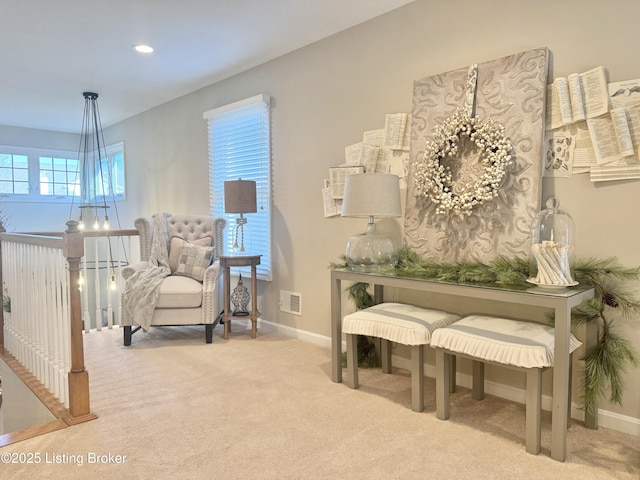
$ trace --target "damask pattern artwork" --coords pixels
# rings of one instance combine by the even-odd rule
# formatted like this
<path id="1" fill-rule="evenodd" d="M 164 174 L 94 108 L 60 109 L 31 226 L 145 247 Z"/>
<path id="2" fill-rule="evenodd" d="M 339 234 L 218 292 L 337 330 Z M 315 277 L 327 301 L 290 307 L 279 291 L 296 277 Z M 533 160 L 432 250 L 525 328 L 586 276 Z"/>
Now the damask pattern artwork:
<path id="1" fill-rule="evenodd" d="M 404 229 L 404 244 L 423 258 L 440 262 L 476 261 L 487 262 L 499 256 L 527 256 L 530 248 L 530 226 L 540 207 L 544 161 L 545 97 L 548 69 L 549 49 L 541 48 L 490 61 L 414 81 L 412 116 L 413 114 Z M 433 140 L 434 130 L 458 110 L 469 109 L 469 98 L 476 98 L 472 110 L 476 117 L 485 121 L 490 120 L 504 127 L 504 135 L 513 145 L 512 163 L 501 181 L 496 198 L 474 206 L 470 215 L 444 214 L 436 212 L 436 205 L 420 193 L 415 181 L 415 163 L 423 158 L 427 143 Z M 467 139 L 460 139 L 459 156 L 451 164 L 453 192 L 477 180 L 485 168 L 478 161 L 480 156 L 477 148 Z M 475 92 L 469 92 L 469 85 L 475 85 Z M 471 75 L 475 76 L 474 82 L 468 82 Z"/>

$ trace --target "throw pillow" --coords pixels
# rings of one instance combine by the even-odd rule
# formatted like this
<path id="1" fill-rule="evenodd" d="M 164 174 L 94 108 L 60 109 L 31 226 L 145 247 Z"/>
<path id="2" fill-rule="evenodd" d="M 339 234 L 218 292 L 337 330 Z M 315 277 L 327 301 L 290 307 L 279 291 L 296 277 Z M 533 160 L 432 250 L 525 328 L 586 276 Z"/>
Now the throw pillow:
<path id="1" fill-rule="evenodd" d="M 207 236 L 191 242 L 188 242 L 182 238 L 173 236 L 171 239 L 169 253 L 169 263 L 170 269 L 172 274 L 176 273 L 180 257 L 183 251 L 184 245 L 187 243 L 189 243 L 201 246 L 213 246 L 213 239 Z"/>
<path id="2" fill-rule="evenodd" d="M 203 281 L 205 272 L 212 262 L 214 254 L 214 247 L 205 247 L 185 242 L 178 264 L 175 274 L 190 277 L 198 281 Z"/>

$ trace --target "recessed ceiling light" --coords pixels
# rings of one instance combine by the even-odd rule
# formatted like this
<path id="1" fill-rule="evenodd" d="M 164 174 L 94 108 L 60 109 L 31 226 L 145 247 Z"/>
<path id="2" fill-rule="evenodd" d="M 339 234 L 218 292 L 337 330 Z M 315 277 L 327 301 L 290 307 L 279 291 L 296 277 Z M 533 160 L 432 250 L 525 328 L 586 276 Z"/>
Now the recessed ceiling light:
<path id="1" fill-rule="evenodd" d="M 147 45 L 141 45 L 136 45 L 133 47 L 137 52 L 142 53 L 151 53 L 155 50 L 153 48 Z"/>

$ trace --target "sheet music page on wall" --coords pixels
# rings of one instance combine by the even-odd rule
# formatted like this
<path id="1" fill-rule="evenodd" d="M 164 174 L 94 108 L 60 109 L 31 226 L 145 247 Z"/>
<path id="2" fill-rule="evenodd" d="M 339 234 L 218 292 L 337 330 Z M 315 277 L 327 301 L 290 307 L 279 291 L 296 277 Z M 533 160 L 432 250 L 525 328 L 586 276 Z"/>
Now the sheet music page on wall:
<path id="1" fill-rule="evenodd" d="M 608 86 L 607 81 L 606 70 L 602 65 L 579 75 L 582 87 L 586 118 L 593 118 L 597 116 L 602 115 L 608 111 L 609 105 Z"/>
<path id="2" fill-rule="evenodd" d="M 364 173 L 364 166 L 341 166 L 339 167 L 329 167 L 330 195 L 332 199 L 342 199 L 344 195 L 344 188 L 347 175 Z"/>
<path id="3" fill-rule="evenodd" d="M 560 76 L 547 86 L 546 129 L 556 129 L 564 125 L 575 123 L 607 113 L 609 109 L 609 92 L 605 68 L 600 66 L 580 74 L 574 73 L 565 78 Z"/>
<path id="4" fill-rule="evenodd" d="M 626 116 L 625 109 L 621 107 L 610 110 L 610 115 L 605 115 L 595 118 L 588 119 L 587 122 L 595 153 L 598 165 L 607 164 L 634 155 L 633 143 Z"/>
<path id="5" fill-rule="evenodd" d="M 330 180 L 325 178 L 322 190 L 324 213 L 324 217 L 328 217 L 337 216 L 341 214 L 342 200 L 339 200 L 331 198 L 330 185 Z"/>
<path id="6" fill-rule="evenodd" d="M 395 150 L 409 150 L 409 144 L 411 124 L 411 114 L 401 113 L 397 113 L 395 114 L 387 114 L 385 117 L 385 126 L 384 147 Z"/>
<path id="7" fill-rule="evenodd" d="M 634 80 L 630 80 L 617 82 L 613 82 L 608 85 L 609 91 L 609 100 L 612 108 L 625 107 L 630 104 L 634 104 L 640 102 L 640 79 L 636 79 Z"/>
<path id="8" fill-rule="evenodd" d="M 345 162 L 344 166 L 363 166 L 366 173 L 374 173 L 376 170 L 378 161 L 379 161 L 381 148 L 378 146 L 371 145 L 361 142 L 362 143 L 353 144 L 345 147 Z"/>
<path id="9" fill-rule="evenodd" d="M 633 93 L 629 96 L 633 99 L 623 107 L 618 106 L 611 111 L 624 110 L 631 142 L 634 148 L 633 154 L 615 161 L 594 167 L 590 169 L 591 182 L 610 181 L 628 179 L 640 179 L 640 103 L 639 98 L 634 96 Z M 613 105 L 620 105 L 620 102 L 612 102 Z"/>
<path id="10" fill-rule="evenodd" d="M 363 132 L 363 143 L 370 145 L 381 147 L 384 143 L 385 133 L 385 129 L 378 129 L 376 130 L 372 130 Z"/>
<path id="11" fill-rule="evenodd" d="M 572 134 L 575 145 L 572 164 L 572 174 L 589 173 L 590 169 L 598 166 L 590 134 L 586 122 L 580 122 L 567 128 Z"/>

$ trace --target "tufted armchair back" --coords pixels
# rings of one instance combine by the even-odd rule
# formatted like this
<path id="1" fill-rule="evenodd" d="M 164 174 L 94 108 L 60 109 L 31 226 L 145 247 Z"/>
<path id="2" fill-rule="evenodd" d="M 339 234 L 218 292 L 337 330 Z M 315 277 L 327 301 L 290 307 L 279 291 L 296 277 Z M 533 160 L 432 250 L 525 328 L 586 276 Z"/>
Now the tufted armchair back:
<path id="1" fill-rule="evenodd" d="M 223 232 L 226 222 L 224 219 L 205 215 L 172 215 L 169 219 L 170 236 L 181 238 L 189 242 L 193 242 L 207 237 L 211 237 L 211 245 L 215 247 L 215 256 L 214 261 L 224 254 L 223 247 Z M 142 217 L 134 220 L 134 225 L 139 232 L 140 250 L 140 259 L 143 261 L 148 261 L 151 250 L 153 227 L 153 219 L 149 217 Z"/>

